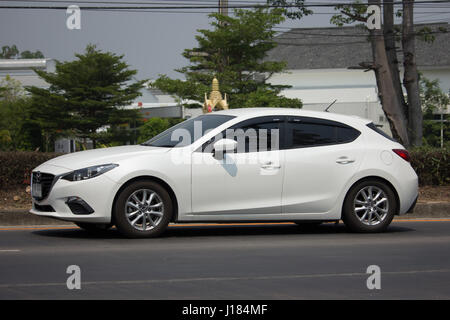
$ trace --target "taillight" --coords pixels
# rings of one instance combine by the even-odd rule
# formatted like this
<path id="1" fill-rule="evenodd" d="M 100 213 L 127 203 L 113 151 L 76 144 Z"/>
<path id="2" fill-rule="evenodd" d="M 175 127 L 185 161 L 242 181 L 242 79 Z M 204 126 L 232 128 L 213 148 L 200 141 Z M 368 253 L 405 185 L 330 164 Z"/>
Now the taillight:
<path id="1" fill-rule="evenodd" d="M 405 161 L 410 162 L 410 156 L 408 151 L 403 149 L 393 149 L 392 151 L 396 153 L 399 156 L 405 160 Z"/>

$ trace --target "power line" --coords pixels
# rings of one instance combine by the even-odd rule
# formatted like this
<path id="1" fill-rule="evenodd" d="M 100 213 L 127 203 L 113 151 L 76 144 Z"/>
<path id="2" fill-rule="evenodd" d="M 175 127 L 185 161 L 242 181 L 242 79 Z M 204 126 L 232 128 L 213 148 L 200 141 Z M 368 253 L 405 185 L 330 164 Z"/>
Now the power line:
<path id="1" fill-rule="evenodd" d="M 153 10 L 190 9 L 219 9 L 219 5 L 168 5 L 165 2 L 165 6 L 156 5 L 162 2 L 155 2 L 151 3 L 147 2 L 121 2 L 117 1 L 112 3 L 116 5 L 120 4 L 123 6 L 80 6 L 80 9 L 89 10 L 100 10 L 104 9 L 115 10 L 128 10 L 132 9 L 139 10 Z M 22 9 L 27 10 L 31 9 L 66 10 L 66 7 L 56 6 L 50 6 L 11 5 L 7 6 L 0 6 L 3 9 Z M 262 4 L 244 5 L 238 5 L 234 4 L 227 6 L 231 9 L 248 9 L 260 7 L 274 8 L 278 7 L 289 8 L 297 8 L 298 6 L 294 4 L 287 4 L 282 6 Z M 349 5 L 352 3 L 343 2 L 337 3 L 314 3 L 310 4 L 305 2 L 302 7 L 335 7 L 339 5 Z M 445 4 L 450 3 L 450 0 L 431 0 L 429 1 L 407 1 L 416 5 L 423 4 Z M 79 3 L 87 3 L 92 4 L 94 3 L 105 4 L 105 1 L 92 2 L 84 1 L 79 1 Z M 41 2 L 62 3 L 62 1 L 50 0 L 44 0 Z M 405 2 L 399 1 L 392 1 L 393 4 L 402 4 Z M 129 4 L 140 4 L 146 6 L 129 6 Z M 32 1 L 28 0 L 27 2 L 40 2 L 38 1 Z M 69 3 L 68 1 L 63 3 Z"/>
<path id="2" fill-rule="evenodd" d="M 333 42 L 313 43 L 308 43 L 302 44 L 298 43 L 286 42 L 281 42 L 277 41 L 275 42 L 279 45 L 292 46 L 325 46 L 332 45 L 330 46 L 341 45 L 346 45 L 363 44 L 367 45 L 368 42 L 366 41 L 345 42 Z"/>

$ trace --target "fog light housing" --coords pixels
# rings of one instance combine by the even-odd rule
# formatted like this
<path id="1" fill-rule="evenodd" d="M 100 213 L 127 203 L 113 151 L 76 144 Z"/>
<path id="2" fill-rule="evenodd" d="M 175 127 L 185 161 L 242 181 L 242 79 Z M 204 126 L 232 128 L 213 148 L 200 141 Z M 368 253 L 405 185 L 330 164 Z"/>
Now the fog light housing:
<path id="1" fill-rule="evenodd" d="M 73 214 L 80 215 L 86 215 L 94 213 L 94 210 L 82 199 L 78 197 L 74 196 L 73 197 L 69 197 L 66 202 L 66 203 L 72 212 Z"/>

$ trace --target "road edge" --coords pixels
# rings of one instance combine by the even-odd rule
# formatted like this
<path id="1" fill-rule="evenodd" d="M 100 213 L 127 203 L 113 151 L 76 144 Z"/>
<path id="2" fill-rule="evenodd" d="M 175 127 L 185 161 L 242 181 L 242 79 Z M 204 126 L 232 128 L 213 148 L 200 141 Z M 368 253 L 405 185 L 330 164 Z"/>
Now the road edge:
<path id="1" fill-rule="evenodd" d="M 51 218 L 38 216 L 27 212 L 23 209 L 1 210 L 0 208 L 0 226 L 25 226 L 48 225 L 73 225 L 73 223 Z M 450 218 L 450 202 L 432 202 L 424 203 L 418 202 L 413 213 L 399 216 L 395 218 L 407 219 L 428 218 Z"/>

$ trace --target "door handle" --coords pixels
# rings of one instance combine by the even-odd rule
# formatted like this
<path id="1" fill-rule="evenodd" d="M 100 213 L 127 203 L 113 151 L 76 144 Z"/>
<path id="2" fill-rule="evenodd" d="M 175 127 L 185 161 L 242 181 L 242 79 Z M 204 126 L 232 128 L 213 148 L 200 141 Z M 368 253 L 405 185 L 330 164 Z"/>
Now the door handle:
<path id="1" fill-rule="evenodd" d="M 353 159 L 351 159 L 345 156 L 341 157 L 339 157 L 336 161 L 336 163 L 341 164 L 347 164 L 355 162 L 355 160 Z"/>
<path id="2" fill-rule="evenodd" d="M 276 165 L 272 162 L 271 161 L 267 162 L 261 165 L 261 168 L 266 169 L 277 169 L 281 168 L 281 165 Z"/>

